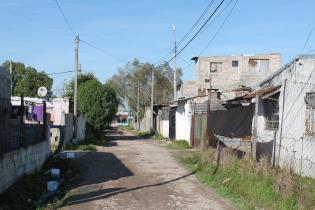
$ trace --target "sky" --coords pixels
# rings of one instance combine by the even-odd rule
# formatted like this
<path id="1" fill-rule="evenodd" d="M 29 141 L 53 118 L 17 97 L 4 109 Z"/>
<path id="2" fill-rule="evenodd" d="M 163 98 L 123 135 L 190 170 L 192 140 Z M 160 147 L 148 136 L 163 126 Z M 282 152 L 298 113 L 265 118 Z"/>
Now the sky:
<path id="1" fill-rule="evenodd" d="M 128 62 L 136 58 L 143 62 L 158 64 L 164 56 L 172 50 L 174 39 L 171 25 L 176 25 L 176 36 L 178 41 L 184 36 L 208 5 L 211 0 L 161 0 L 157 1 L 143 0 L 88 0 L 58 0 L 58 1 L 74 32 L 83 40 L 94 45 L 96 49 L 80 41 L 79 54 L 79 62 L 83 70 L 93 72 L 103 83 L 107 80 Z M 300 53 L 315 20 L 314 12 L 315 6 L 315 1 L 311 0 L 266 0 L 262 1 L 254 0 L 239 0 L 231 14 L 219 32 L 214 36 L 234 4 L 236 0 L 225 0 L 220 10 L 226 8 L 221 15 L 213 17 L 205 28 L 177 58 L 177 66 L 183 68 L 183 80 L 191 80 L 195 78 L 194 65 L 189 65 L 193 56 L 251 54 L 280 52 L 282 56 L 282 63 L 284 64 Z M 22 62 L 39 70 L 51 73 L 74 70 L 74 36 L 57 7 L 55 0 L 0 0 L 0 24 L 1 28 L 0 39 L 0 62 L 10 59 L 14 61 Z M 53 90 L 61 90 L 64 80 L 70 81 L 74 73 L 52 75 L 54 81 Z M 315 50 L 315 30 L 308 42 L 304 52 Z M 215 0 L 206 18 L 222 0 Z M 214 39 L 207 49 L 203 54 L 199 54 L 211 39 Z M 188 39 L 182 43 L 186 43 Z"/>

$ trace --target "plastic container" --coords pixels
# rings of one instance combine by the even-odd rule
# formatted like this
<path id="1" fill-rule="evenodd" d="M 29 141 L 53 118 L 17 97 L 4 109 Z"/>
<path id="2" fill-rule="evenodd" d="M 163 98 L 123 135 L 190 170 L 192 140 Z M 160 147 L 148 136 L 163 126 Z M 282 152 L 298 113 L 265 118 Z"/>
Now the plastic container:
<path id="1" fill-rule="evenodd" d="M 75 157 L 75 153 L 73 152 L 67 152 L 66 155 L 67 158 L 70 159 L 74 159 Z"/>
<path id="2" fill-rule="evenodd" d="M 56 181 L 51 181 L 47 182 L 47 190 L 51 192 L 56 191 L 58 188 L 58 182 Z"/>
<path id="3" fill-rule="evenodd" d="M 54 168 L 52 168 L 51 171 L 51 175 L 54 177 L 60 177 L 60 169 Z"/>

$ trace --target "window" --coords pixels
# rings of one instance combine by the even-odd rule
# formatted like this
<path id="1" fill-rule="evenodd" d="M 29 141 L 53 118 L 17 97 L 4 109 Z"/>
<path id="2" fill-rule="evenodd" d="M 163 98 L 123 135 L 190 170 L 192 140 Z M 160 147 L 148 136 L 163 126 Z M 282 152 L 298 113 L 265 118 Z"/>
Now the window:
<path id="1" fill-rule="evenodd" d="M 232 67 L 238 67 L 238 61 L 234 60 L 233 62 L 232 60 Z"/>
<path id="2" fill-rule="evenodd" d="M 268 71 L 269 67 L 269 60 L 267 59 L 249 59 L 249 66 L 251 71 L 261 72 L 265 72 Z"/>
<path id="3" fill-rule="evenodd" d="M 222 70 L 222 62 L 210 62 L 210 72 L 221 72 Z"/>
<path id="4" fill-rule="evenodd" d="M 306 134 L 309 135 L 315 136 L 315 105 L 314 107 L 315 101 L 315 92 L 313 93 L 307 93 L 305 98 L 306 104 L 306 119 L 305 123 L 306 127 Z"/>
<path id="5" fill-rule="evenodd" d="M 277 130 L 279 126 L 279 104 L 278 100 L 279 96 L 279 93 L 278 93 L 271 97 L 263 101 L 264 109 L 265 125 L 265 129 L 268 130 Z"/>

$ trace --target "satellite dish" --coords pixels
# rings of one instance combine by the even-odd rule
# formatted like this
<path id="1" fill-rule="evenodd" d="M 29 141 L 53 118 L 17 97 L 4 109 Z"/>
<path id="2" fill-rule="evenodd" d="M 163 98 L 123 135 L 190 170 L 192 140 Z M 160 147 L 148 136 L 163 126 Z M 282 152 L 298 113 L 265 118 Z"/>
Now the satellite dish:
<path id="1" fill-rule="evenodd" d="M 37 93 L 40 97 L 45 97 L 47 94 L 47 88 L 43 86 L 41 87 L 39 87 Z"/>

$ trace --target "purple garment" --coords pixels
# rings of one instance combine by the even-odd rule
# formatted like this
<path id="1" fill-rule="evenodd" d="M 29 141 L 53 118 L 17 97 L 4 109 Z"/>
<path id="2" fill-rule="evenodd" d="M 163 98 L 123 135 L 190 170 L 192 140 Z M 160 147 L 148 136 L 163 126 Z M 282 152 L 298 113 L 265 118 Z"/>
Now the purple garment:
<path id="1" fill-rule="evenodd" d="M 43 115 L 44 113 L 43 106 L 34 106 L 33 109 L 34 119 L 39 121 L 43 121 Z"/>

